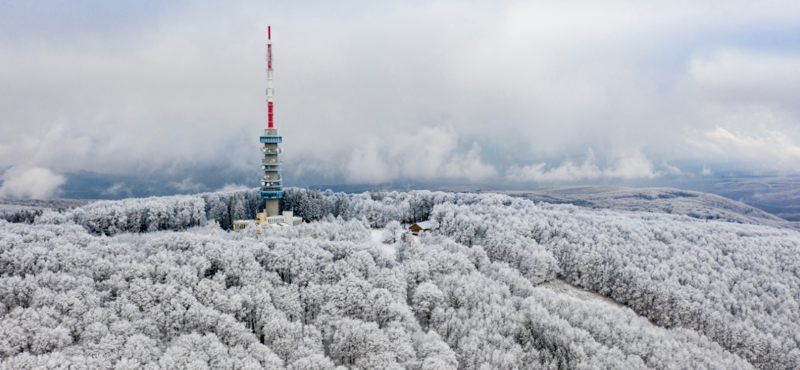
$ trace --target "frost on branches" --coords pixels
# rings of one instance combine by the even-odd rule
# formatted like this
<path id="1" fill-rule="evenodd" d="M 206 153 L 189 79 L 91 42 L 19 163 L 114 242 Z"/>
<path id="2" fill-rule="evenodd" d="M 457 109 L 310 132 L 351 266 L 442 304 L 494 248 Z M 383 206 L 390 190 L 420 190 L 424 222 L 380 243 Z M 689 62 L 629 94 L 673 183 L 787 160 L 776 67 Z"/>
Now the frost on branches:
<path id="1" fill-rule="evenodd" d="M 572 206 L 540 204 L 505 196 L 428 192 L 347 194 L 289 189 L 283 207 L 311 222 L 284 231 L 252 226 L 240 234 L 226 231 L 234 217 L 255 215 L 260 202 L 255 191 L 97 202 L 64 211 L 42 211 L 33 223 L 0 221 L 0 367 L 9 369 L 58 368 L 359 369 L 793 369 L 800 368 L 800 306 L 800 233 L 788 229 L 704 221 L 681 216 L 593 211 Z M 625 307 L 575 298 L 537 285 L 557 278 L 614 299 Z M 403 233 L 399 222 L 432 220 L 433 230 L 416 240 Z M 393 254 L 371 238 L 370 226 L 386 225 L 383 241 L 392 244 Z"/>

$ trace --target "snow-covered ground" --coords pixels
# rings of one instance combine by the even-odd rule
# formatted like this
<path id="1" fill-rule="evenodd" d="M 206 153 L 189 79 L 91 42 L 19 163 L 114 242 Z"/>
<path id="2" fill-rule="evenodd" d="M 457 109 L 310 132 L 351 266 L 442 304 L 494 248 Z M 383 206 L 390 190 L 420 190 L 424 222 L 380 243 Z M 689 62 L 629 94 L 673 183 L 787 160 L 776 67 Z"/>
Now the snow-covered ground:
<path id="1" fill-rule="evenodd" d="M 561 279 L 556 278 L 556 279 L 538 285 L 537 287 L 545 288 L 553 291 L 561 295 L 572 297 L 585 301 L 597 302 L 608 305 L 610 307 L 625 307 L 612 299 L 582 288 L 573 285 Z"/>
<path id="2" fill-rule="evenodd" d="M 396 250 L 394 246 L 395 245 L 382 243 L 383 230 L 379 229 L 370 229 L 371 235 L 371 240 L 379 245 L 382 251 L 393 256 L 395 255 Z"/>
<path id="3" fill-rule="evenodd" d="M 371 240 L 377 243 L 382 243 L 382 238 L 383 230 L 377 229 L 371 229 Z"/>

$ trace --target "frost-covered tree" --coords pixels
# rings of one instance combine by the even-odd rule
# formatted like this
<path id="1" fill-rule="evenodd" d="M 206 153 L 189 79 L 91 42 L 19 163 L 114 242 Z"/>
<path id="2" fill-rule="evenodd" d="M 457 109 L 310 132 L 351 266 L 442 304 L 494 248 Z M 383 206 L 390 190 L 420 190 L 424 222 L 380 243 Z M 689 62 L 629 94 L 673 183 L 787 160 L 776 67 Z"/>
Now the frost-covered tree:
<path id="1" fill-rule="evenodd" d="M 245 200 L 241 197 L 233 197 L 232 210 L 232 220 L 242 220 L 247 218 L 247 213 L 245 210 Z"/>
<path id="2" fill-rule="evenodd" d="M 236 192 L 98 202 L 60 211 L 43 211 L 32 224 L 0 222 L 0 368 L 29 369 L 58 365 L 79 368 L 227 368 L 352 369 L 397 368 L 422 369 L 615 368 L 794 369 L 800 367 L 800 320 L 799 233 L 788 229 L 707 221 L 675 215 L 625 213 L 546 204 L 490 194 L 427 192 L 381 192 L 348 194 L 288 188 L 283 204 L 312 222 L 279 231 L 262 225 L 237 233 L 225 231 L 235 216 L 251 217 L 260 203 L 257 189 Z M 405 234 L 390 247 L 371 241 L 370 225 L 398 226 L 398 221 L 430 219 L 434 228 L 417 239 Z M 606 297 L 565 294 L 554 286 L 570 283 Z"/>
<path id="3" fill-rule="evenodd" d="M 384 228 L 382 232 L 382 242 L 392 244 L 399 240 L 403 229 L 398 221 L 390 221 Z"/>

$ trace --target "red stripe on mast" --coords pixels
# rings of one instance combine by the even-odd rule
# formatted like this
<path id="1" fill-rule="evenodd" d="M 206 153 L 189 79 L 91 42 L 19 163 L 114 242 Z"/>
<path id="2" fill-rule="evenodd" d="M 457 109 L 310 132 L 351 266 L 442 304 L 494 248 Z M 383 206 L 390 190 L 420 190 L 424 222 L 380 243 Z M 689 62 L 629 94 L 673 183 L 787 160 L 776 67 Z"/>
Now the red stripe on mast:
<path id="1" fill-rule="evenodd" d="M 269 85 L 268 98 L 268 129 L 274 129 L 273 114 L 273 106 L 272 97 L 270 93 L 272 92 L 272 61 L 271 38 L 271 26 L 268 26 L 268 40 L 270 40 L 268 43 L 267 57 L 268 65 L 268 80 Z"/>
<path id="2" fill-rule="evenodd" d="M 273 102 L 268 102 L 268 128 L 270 129 L 274 128 L 273 125 Z"/>

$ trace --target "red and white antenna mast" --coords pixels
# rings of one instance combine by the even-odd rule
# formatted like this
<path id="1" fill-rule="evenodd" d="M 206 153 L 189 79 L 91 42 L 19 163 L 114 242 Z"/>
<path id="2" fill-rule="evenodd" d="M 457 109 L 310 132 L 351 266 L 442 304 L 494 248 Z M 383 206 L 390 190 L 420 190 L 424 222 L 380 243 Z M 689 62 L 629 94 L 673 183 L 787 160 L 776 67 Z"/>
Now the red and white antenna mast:
<path id="1" fill-rule="evenodd" d="M 267 74 L 268 85 L 267 88 L 268 115 L 268 129 L 274 129 L 273 116 L 273 94 L 274 96 L 273 84 L 272 54 L 271 45 L 272 47 L 271 38 L 271 26 L 268 26 L 268 35 L 267 54 L 266 56 L 268 65 Z"/>
<path id="2" fill-rule="evenodd" d="M 263 154 L 261 161 L 261 168 L 264 172 L 264 176 L 261 181 L 261 189 L 260 196 L 265 202 L 265 209 L 264 213 L 260 214 L 258 223 L 266 222 L 270 223 L 285 222 L 286 219 L 281 216 L 280 201 L 283 197 L 284 193 L 282 185 L 281 170 L 282 157 L 279 155 L 282 151 L 280 145 L 282 141 L 282 137 L 278 135 L 278 130 L 274 128 L 273 115 L 273 94 L 274 96 L 273 85 L 272 52 L 271 46 L 271 27 L 268 26 L 268 36 L 267 53 L 266 57 L 268 65 L 267 73 L 268 85 L 266 90 L 268 106 L 268 128 L 264 130 L 263 135 L 259 137 L 262 144 L 261 150 Z M 291 222 L 294 223 L 293 217 Z"/>

